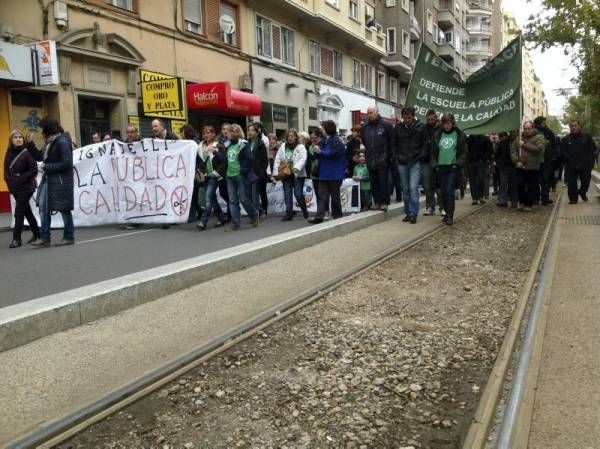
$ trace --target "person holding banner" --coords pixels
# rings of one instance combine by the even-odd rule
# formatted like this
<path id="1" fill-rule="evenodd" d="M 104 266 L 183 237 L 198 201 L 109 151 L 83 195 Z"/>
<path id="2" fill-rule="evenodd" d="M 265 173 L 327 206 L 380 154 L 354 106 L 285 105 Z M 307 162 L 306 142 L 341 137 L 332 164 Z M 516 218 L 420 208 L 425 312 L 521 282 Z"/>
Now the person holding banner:
<path id="1" fill-rule="evenodd" d="M 366 153 L 366 161 L 369 172 L 369 176 L 371 184 L 371 191 L 374 204 L 373 209 L 386 211 L 390 203 L 390 194 L 388 180 L 389 167 L 392 160 L 394 151 L 393 147 L 394 131 L 391 125 L 387 123 L 380 117 L 377 106 L 369 106 L 367 110 L 367 122 L 361 127 L 362 142 L 365 147 Z"/>
<path id="2" fill-rule="evenodd" d="M 305 168 L 307 160 L 307 151 L 304 145 L 299 142 L 299 137 L 298 132 L 292 128 L 288 130 L 286 137 L 286 142 L 282 144 L 277 153 L 274 164 L 274 177 L 282 181 L 286 208 L 286 214 L 281 221 L 291 221 L 293 218 L 293 195 L 302 211 L 304 219 L 308 219 L 308 212 L 304 195 L 304 186 L 307 175 Z"/>
<path id="3" fill-rule="evenodd" d="M 415 107 L 408 106 L 402 109 L 402 115 L 403 121 L 397 125 L 395 129 L 396 133 L 395 139 L 396 147 L 396 158 L 401 179 L 402 186 L 405 216 L 403 220 L 412 224 L 416 224 L 419 208 L 419 186 L 421 175 L 420 162 L 425 157 L 427 142 L 423 123 L 418 120 L 415 116 Z"/>
<path id="4" fill-rule="evenodd" d="M 434 137 L 431 149 L 431 165 L 434 169 L 439 180 L 441 189 L 441 206 L 446 212 L 442 220 L 446 225 L 452 226 L 455 209 L 455 192 L 457 184 L 457 180 L 458 170 L 464 165 L 467 149 L 466 136 L 456 125 L 455 118 L 452 113 L 445 113 L 441 119 L 441 126 L 438 132 Z"/>
<path id="5" fill-rule="evenodd" d="M 322 132 L 324 135 L 319 145 L 313 147 L 314 155 L 315 159 L 319 161 L 318 175 L 319 181 L 317 208 L 317 212 L 316 216 L 308 220 L 310 224 L 317 224 L 322 222 L 324 218 L 327 205 L 331 202 L 331 211 L 333 219 L 337 219 L 342 217 L 342 211 L 340 189 L 345 176 L 346 150 L 345 146 L 342 142 L 337 134 L 337 127 L 334 121 L 329 120 L 322 123 Z"/>
<path id="6" fill-rule="evenodd" d="M 250 223 L 254 227 L 258 226 L 259 221 L 259 217 L 255 207 L 251 199 L 251 189 L 249 192 L 248 187 L 258 179 L 254 172 L 253 167 L 252 152 L 249 144 L 244 138 L 244 133 L 241 127 L 236 124 L 232 124 L 229 133 L 230 144 L 227 148 L 227 166 L 226 173 L 227 187 L 229 198 L 229 205 L 231 216 L 231 225 L 225 228 L 225 231 L 235 231 L 240 229 L 241 212 L 240 211 L 240 201 L 243 206 L 250 219 Z"/>
<path id="7" fill-rule="evenodd" d="M 218 183 L 222 176 L 216 170 L 219 166 L 223 166 L 226 162 L 224 155 L 219 152 L 215 129 L 212 125 L 207 125 L 203 127 L 202 136 L 202 140 L 198 148 L 198 156 L 201 162 L 200 167 L 205 176 L 205 207 L 197 227 L 200 230 L 205 230 L 212 211 L 213 209 L 218 221 L 214 227 L 223 226 L 226 220 L 220 205 L 219 205 L 216 193 L 218 188 Z"/>
<path id="8" fill-rule="evenodd" d="M 545 139 L 543 134 L 537 132 L 532 121 L 524 121 L 522 133 L 520 138 L 515 139 L 511 145 L 511 156 L 516 166 L 519 186 L 519 209 L 527 212 L 532 211 L 533 204 L 536 192 L 539 187 L 539 176 L 540 158 L 545 146 Z"/>
<path id="9" fill-rule="evenodd" d="M 42 134 L 46 142 L 43 160 L 41 167 L 44 173 L 38 191 L 36 202 L 39 208 L 41 223 L 40 239 L 30 243 L 37 248 L 50 247 L 50 233 L 52 212 L 57 211 L 61 213 L 64 225 L 63 238 L 56 246 L 69 245 L 74 244 L 74 228 L 72 212 L 74 208 L 74 184 L 72 146 L 71 140 L 67 134 L 61 131 L 57 120 L 50 118 L 45 118 L 40 123 Z"/>
<path id="10" fill-rule="evenodd" d="M 16 248 L 22 245 L 21 238 L 24 222 L 26 217 L 33 235 L 28 242 L 32 244 L 38 240 L 40 235 L 39 227 L 30 205 L 30 200 L 36 188 L 37 165 L 28 148 L 25 144 L 25 139 L 23 133 L 18 130 L 13 130 L 9 136 L 9 142 L 4 162 L 4 178 L 6 182 L 10 193 L 14 198 L 16 203 L 14 211 L 15 225 L 13 231 L 13 239 L 8 248 Z"/>

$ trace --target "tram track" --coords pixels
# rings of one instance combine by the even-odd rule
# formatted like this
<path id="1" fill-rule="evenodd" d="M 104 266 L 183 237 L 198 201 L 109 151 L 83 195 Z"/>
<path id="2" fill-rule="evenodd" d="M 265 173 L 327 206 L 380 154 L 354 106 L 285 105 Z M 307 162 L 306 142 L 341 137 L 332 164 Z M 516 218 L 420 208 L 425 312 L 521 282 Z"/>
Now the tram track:
<path id="1" fill-rule="evenodd" d="M 399 244 L 313 288 L 306 291 L 266 311 L 165 365 L 145 375 L 71 414 L 43 426 L 7 446 L 10 449 L 21 449 L 37 447 L 53 447 L 67 440 L 83 430 L 148 395 L 156 391 L 207 361 L 221 354 L 245 340 L 295 313 L 354 279 L 366 271 L 378 266 L 430 238 L 445 229 L 445 225 L 440 225 L 429 232 L 425 232 Z M 521 296 L 533 288 L 535 277 L 549 234 L 549 222 L 541 240 Z M 492 393 L 489 384 L 480 403 L 480 408 L 485 411 L 491 410 Z M 457 219 L 456 224 L 494 203 L 487 203 L 485 206 L 474 208 Z M 506 339 L 498 358 L 504 360 L 504 353 L 508 350 Z M 514 323 L 511 322 L 510 329 L 507 333 L 507 338 L 511 338 Z M 475 422 L 481 422 L 481 411 L 477 411 Z M 513 319 L 520 313 L 521 299 Z M 498 370 L 494 368 L 491 379 L 498 374 Z M 464 448 L 477 446 L 467 446 L 468 436 Z"/>

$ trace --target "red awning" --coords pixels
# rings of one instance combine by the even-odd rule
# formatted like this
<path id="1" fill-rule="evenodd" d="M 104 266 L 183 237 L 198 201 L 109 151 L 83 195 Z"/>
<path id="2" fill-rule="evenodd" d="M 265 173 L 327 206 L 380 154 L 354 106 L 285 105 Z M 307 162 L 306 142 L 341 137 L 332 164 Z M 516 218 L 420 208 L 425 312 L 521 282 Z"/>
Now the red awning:
<path id="1" fill-rule="evenodd" d="M 187 85 L 187 105 L 189 110 L 198 110 L 221 115 L 244 116 L 261 116 L 262 108 L 261 98 L 256 95 L 236 90 L 231 89 L 229 82 L 211 82 L 209 83 L 196 83 Z"/>

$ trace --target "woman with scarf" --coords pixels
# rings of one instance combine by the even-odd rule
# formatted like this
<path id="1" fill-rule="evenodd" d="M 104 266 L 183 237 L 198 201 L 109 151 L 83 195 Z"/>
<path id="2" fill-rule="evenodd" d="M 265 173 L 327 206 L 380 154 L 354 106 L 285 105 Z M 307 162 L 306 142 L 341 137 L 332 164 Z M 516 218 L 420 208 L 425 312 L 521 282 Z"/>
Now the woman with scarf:
<path id="1" fill-rule="evenodd" d="M 215 129 L 212 125 L 205 125 L 202 131 L 202 140 L 197 149 L 200 169 L 204 176 L 205 190 L 205 207 L 197 227 L 200 230 L 205 230 L 212 211 L 214 210 L 217 220 L 215 227 L 223 226 L 226 220 L 220 205 L 219 205 L 216 194 L 218 187 L 219 180 L 222 179 L 222 174 L 217 171 L 222 165 L 224 168 L 225 160 L 225 156 L 218 150 L 218 142 Z"/>
<path id="2" fill-rule="evenodd" d="M 8 186 L 9 191 L 16 201 L 14 212 L 15 224 L 13 231 L 13 239 L 8 248 L 16 248 L 22 246 L 21 236 L 24 224 L 24 220 L 26 217 L 33 235 L 27 243 L 33 243 L 38 241 L 40 233 L 37 221 L 33 213 L 29 202 L 36 188 L 37 165 L 26 145 L 24 135 L 18 130 L 13 130 L 9 136 L 9 143 L 4 162 L 4 178 Z"/>
<path id="3" fill-rule="evenodd" d="M 307 175 L 305 167 L 307 160 L 307 151 L 303 144 L 299 143 L 299 137 L 298 132 L 292 128 L 287 131 L 285 143 L 281 145 L 276 156 L 274 166 L 274 177 L 281 179 L 283 185 L 286 213 L 281 221 L 291 221 L 293 218 L 293 195 L 302 211 L 304 219 L 308 219 L 308 212 L 304 195 L 304 185 Z M 282 176 L 284 166 L 290 167 L 286 178 Z"/>

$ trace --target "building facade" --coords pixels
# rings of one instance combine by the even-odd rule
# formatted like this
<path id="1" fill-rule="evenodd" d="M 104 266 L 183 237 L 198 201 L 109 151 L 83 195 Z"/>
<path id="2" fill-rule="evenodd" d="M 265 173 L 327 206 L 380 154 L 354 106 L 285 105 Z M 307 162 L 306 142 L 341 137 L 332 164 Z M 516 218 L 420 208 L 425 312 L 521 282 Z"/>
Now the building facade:
<path id="1" fill-rule="evenodd" d="M 466 54 L 468 63 L 468 72 L 473 73 L 480 69 L 493 57 L 494 53 L 492 43 L 493 32 L 492 27 L 492 0 L 469 0 L 467 6 L 466 27 L 469 34 L 469 39 L 466 50 Z"/>
<path id="2" fill-rule="evenodd" d="M 547 117 L 548 113 L 548 103 L 540 80 L 535 70 L 531 55 L 527 49 L 523 48 L 522 88 L 523 104 L 523 120 L 532 120 L 539 116 Z M 502 39 L 503 47 L 515 38 L 521 31 L 512 13 L 505 11 L 503 12 L 502 35 Z"/>

